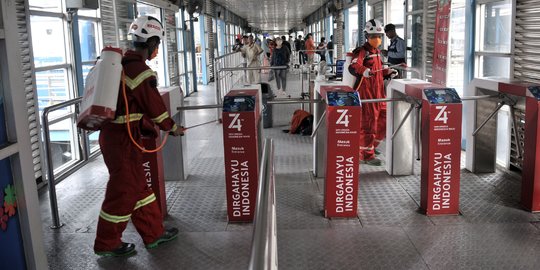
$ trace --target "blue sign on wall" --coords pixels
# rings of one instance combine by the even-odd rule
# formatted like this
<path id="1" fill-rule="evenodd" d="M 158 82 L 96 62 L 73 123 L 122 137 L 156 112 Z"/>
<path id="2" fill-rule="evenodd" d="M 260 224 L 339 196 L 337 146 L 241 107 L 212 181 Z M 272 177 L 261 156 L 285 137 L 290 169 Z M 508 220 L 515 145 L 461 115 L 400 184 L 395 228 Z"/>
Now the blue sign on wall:
<path id="1" fill-rule="evenodd" d="M 8 266 L 8 269 L 26 269 L 23 245 L 17 208 L 16 193 L 13 183 L 13 179 L 9 157 L 0 161 L 0 264 Z M 7 137 L 3 98 L 0 94 L 0 147 L 7 144 Z"/>

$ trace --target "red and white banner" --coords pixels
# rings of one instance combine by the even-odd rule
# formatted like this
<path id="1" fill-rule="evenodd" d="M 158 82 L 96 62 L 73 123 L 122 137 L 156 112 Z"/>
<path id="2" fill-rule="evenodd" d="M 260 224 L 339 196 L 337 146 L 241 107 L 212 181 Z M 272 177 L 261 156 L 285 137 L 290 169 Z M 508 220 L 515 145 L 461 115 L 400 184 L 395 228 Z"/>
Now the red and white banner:
<path id="1" fill-rule="evenodd" d="M 439 0 L 437 5 L 435 29 L 434 40 L 433 60 L 432 67 L 432 82 L 446 87 L 448 48 L 450 39 L 449 38 L 450 19 L 451 11 L 451 0 Z"/>
<path id="2" fill-rule="evenodd" d="M 421 199 L 421 208 L 425 211 L 427 216 L 438 215 L 459 215 L 460 166 L 461 154 L 461 135 L 462 113 L 462 104 L 430 104 L 427 100 L 423 100 L 422 109 L 422 144 Z"/>
<path id="3" fill-rule="evenodd" d="M 338 101 L 339 105 L 333 106 L 333 101 L 327 99 L 328 104 L 326 113 L 327 133 L 326 173 L 325 182 L 325 198 L 324 203 L 325 217 L 357 217 L 358 188 L 359 168 L 359 140 L 360 128 L 361 108 L 357 102 L 351 102 L 348 107 L 346 102 L 341 104 L 342 99 Z M 350 87 L 346 87 L 351 97 L 355 94 L 358 100 L 357 93 L 354 93 Z"/>
<path id="4" fill-rule="evenodd" d="M 259 161 L 258 136 L 259 120 L 257 91 L 243 91 L 237 93 L 231 92 L 225 97 L 224 104 L 224 110 L 222 114 L 224 143 L 225 170 L 227 199 L 228 220 L 231 222 L 249 222 L 253 221 L 255 209 L 257 188 L 258 184 L 258 171 Z M 246 111 L 229 111 L 244 107 Z M 250 92 L 251 96 L 245 94 Z"/>

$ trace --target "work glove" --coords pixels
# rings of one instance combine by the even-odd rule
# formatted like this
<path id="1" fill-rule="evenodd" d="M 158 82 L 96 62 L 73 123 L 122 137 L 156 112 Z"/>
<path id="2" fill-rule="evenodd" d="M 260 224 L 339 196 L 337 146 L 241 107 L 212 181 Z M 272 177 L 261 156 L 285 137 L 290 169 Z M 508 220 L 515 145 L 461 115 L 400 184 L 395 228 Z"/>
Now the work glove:
<path id="1" fill-rule="evenodd" d="M 184 134 L 185 129 L 186 131 L 185 127 L 181 126 L 179 127 L 174 131 L 169 132 L 170 135 L 175 136 L 183 136 Z"/>
<path id="2" fill-rule="evenodd" d="M 372 73 L 371 75 L 370 70 L 371 72 L 370 68 L 366 68 L 362 75 L 363 77 L 367 78 L 371 77 Z"/>
<path id="3" fill-rule="evenodd" d="M 389 76 L 392 80 L 394 78 L 398 75 L 398 71 L 394 69 L 389 69 Z"/>

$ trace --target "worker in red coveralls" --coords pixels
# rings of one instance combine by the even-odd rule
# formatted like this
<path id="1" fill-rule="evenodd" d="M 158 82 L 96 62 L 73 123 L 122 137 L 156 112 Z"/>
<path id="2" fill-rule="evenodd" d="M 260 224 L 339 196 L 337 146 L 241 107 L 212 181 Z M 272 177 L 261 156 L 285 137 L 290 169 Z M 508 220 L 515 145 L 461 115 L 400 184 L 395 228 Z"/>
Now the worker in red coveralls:
<path id="1" fill-rule="evenodd" d="M 372 19 L 367 22 L 365 28 L 364 33 L 367 41 L 360 47 L 356 48 L 353 52 L 353 57 L 348 70 L 357 77 L 354 87 L 359 93 L 361 99 L 378 99 L 386 97 L 383 81 L 385 77 L 392 78 L 397 75 L 397 71 L 393 69 L 383 68 L 381 53 L 378 47 L 381 45 L 384 32 L 384 27 L 380 21 Z M 386 103 L 368 103 L 362 104 L 362 110 L 360 140 L 360 157 L 361 163 L 375 166 L 379 166 L 383 163 L 375 155 L 375 149 L 385 137 L 386 133 Z"/>
<path id="2" fill-rule="evenodd" d="M 103 256 L 123 256 L 135 254 L 135 245 L 131 243 L 126 243 L 121 240 L 122 234 L 130 218 L 141 237 L 147 249 L 155 248 L 162 243 L 175 239 L 179 229 L 173 228 L 165 230 L 161 211 L 157 203 L 155 194 L 147 185 L 144 175 L 142 164 L 143 153 L 132 141 L 128 133 L 126 121 L 126 112 L 122 83 L 117 104 L 116 118 L 112 121 L 103 125 L 99 137 L 99 142 L 105 163 L 108 169 L 110 176 L 99 217 L 94 248 L 95 254 Z M 174 136 L 183 135 L 183 128 L 176 125 L 169 115 L 166 107 L 157 89 L 157 81 L 155 73 L 146 65 L 145 61 L 156 57 L 161 39 L 164 37 L 164 30 L 159 20 L 149 16 L 141 16 L 132 23 L 130 28 L 133 44 L 133 49 L 126 52 L 122 60 L 126 94 L 129 106 L 129 117 L 131 134 L 138 144 L 142 145 L 141 136 L 150 134 L 156 136 L 154 125 Z"/>

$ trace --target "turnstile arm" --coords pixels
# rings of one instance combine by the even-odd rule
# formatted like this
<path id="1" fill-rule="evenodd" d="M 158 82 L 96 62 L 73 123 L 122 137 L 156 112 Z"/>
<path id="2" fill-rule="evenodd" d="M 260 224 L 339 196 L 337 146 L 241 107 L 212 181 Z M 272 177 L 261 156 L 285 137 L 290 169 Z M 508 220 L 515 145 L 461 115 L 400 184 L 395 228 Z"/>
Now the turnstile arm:
<path id="1" fill-rule="evenodd" d="M 510 114 L 512 119 L 512 123 L 515 134 L 515 140 L 517 153 L 517 157 L 521 157 L 522 150 L 521 147 L 521 143 L 520 138 L 518 134 L 518 127 L 515 115 L 515 109 L 512 105 L 510 108 Z"/>
<path id="2" fill-rule="evenodd" d="M 501 96 L 499 94 L 495 94 L 493 95 L 487 95 L 471 96 L 467 96 L 461 97 L 461 100 L 464 101 L 474 101 L 483 99 L 496 98 Z"/>
<path id="3" fill-rule="evenodd" d="M 402 120 L 399 124 L 397 128 L 393 133 L 391 138 L 394 139 L 394 138 L 405 122 L 408 118 L 411 112 L 415 107 L 415 104 L 410 104 L 410 106 Z"/>
<path id="4" fill-rule="evenodd" d="M 323 121 L 325 120 L 326 110 L 325 110 L 321 116 L 317 124 L 316 125 L 315 130 L 314 128 L 312 135 L 311 133 L 311 138 L 314 138 L 315 137 L 320 126 L 322 122 Z"/>
<path id="5" fill-rule="evenodd" d="M 416 157 L 417 155 L 416 160 L 420 160 L 421 155 L 420 151 L 421 151 L 420 147 L 421 135 L 420 125 L 421 119 L 420 115 L 421 111 L 420 112 L 421 106 L 422 105 L 417 104 L 415 107 L 416 118 L 415 127 L 415 139 Z"/>
<path id="6" fill-rule="evenodd" d="M 477 134 L 487 123 L 503 106 L 506 105 L 505 101 L 501 101 L 501 102 L 497 107 L 482 123 L 473 133 L 472 135 L 474 136 L 478 135 Z"/>

